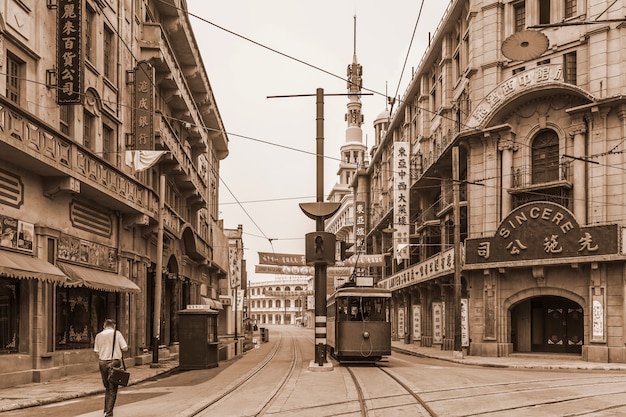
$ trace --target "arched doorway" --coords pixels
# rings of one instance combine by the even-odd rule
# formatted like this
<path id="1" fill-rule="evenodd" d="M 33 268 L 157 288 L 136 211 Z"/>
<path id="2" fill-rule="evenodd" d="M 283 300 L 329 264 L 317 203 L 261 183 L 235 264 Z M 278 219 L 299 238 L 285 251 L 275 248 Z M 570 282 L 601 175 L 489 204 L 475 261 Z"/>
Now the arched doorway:
<path id="1" fill-rule="evenodd" d="M 567 298 L 556 296 L 542 296 L 525 299 L 511 308 L 511 340 L 513 344 L 513 351 L 518 352 L 581 353 L 584 342 L 584 310 L 579 304 Z"/>

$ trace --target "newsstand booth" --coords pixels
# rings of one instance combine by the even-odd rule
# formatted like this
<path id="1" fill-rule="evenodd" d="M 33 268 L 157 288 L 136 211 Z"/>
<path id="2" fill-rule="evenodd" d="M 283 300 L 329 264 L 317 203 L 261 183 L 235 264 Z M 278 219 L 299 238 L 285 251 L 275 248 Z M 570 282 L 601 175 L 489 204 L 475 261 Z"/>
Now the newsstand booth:
<path id="1" fill-rule="evenodd" d="M 178 312 L 179 328 L 179 368 L 184 370 L 213 368 L 218 366 L 219 357 L 218 334 L 217 320 L 218 312 L 204 306 L 197 306 L 189 305 L 187 309 Z"/>

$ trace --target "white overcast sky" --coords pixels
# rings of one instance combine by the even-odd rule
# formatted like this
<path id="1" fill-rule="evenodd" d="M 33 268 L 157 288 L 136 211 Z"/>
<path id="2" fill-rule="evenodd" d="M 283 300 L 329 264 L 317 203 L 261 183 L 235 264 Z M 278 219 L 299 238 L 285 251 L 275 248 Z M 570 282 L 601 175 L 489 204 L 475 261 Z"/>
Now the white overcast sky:
<path id="1" fill-rule="evenodd" d="M 330 94 L 346 92 L 346 69 L 353 56 L 353 21 L 357 15 L 356 48 L 358 60 L 363 67 L 363 87 L 376 92 L 373 96 L 362 96 L 363 139 L 371 150 L 373 138 L 373 121 L 386 107 L 385 93 L 391 96 L 403 94 L 428 45 L 429 33 L 434 34 L 449 4 L 448 0 L 425 0 L 419 22 L 418 17 L 422 1 L 396 0 L 384 1 L 356 0 L 241 0 L 221 1 L 187 0 L 190 20 L 229 140 L 229 154 L 220 166 L 220 215 L 226 228 L 233 229 L 242 224 L 248 278 L 253 281 L 272 280 L 274 275 L 254 274 L 259 252 L 304 254 L 304 235 L 315 230 L 315 222 L 304 215 L 297 204 L 315 201 L 316 187 L 315 162 L 316 114 L 315 97 L 268 99 L 266 96 L 312 94 L 319 88 Z M 326 197 L 338 180 L 339 150 L 345 139 L 347 97 L 325 97 L 324 116 L 325 179 L 324 192 Z"/>

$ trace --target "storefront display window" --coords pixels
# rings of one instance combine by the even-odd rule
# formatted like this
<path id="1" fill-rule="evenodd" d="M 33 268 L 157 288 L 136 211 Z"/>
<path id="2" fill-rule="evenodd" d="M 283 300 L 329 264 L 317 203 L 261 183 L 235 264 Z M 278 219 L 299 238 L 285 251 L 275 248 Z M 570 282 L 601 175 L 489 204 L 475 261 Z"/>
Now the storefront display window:
<path id="1" fill-rule="evenodd" d="M 10 279 L 0 278 L 0 353 L 13 353 L 17 352 L 18 342 L 18 318 L 19 282 L 15 279 Z"/>
<path id="2" fill-rule="evenodd" d="M 105 292 L 92 290 L 85 288 L 58 288 L 57 293 L 56 308 L 57 312 L 56 317 L 56 349 L 90 348 L 93 344 L 93 340 L 105 319 L 106 311 L 106 304 L 107 296 Z"/>

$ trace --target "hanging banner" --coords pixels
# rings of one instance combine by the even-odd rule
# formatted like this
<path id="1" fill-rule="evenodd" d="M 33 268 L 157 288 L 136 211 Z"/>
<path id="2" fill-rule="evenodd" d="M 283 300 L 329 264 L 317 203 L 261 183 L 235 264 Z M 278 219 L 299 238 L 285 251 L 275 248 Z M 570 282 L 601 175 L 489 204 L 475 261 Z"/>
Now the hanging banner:
<path id="1" fill-rule="evenodd" d="M 409 234 L 410 225 L 409 222 L 409 212 L 410 208 L 409 203 L 410 169 L 409 151 L 410 147 L 409 142 L 394 142 L 394 191 L 393 195 L 394 201 L 394 216 L 393 227 L 395 228 L 393 241 L 394 253 L 398 262 L 406 259 L 410 259 Z"/>
<path id="2" fill-rule="evenodd" d="M 57 103 L 60 105 L 82 103 L 82 96 L 84 79 L 83 68 L 84 59 L 81 45 L 82 41 L 82 0 L 58 0 L 57 13 Z"/>

